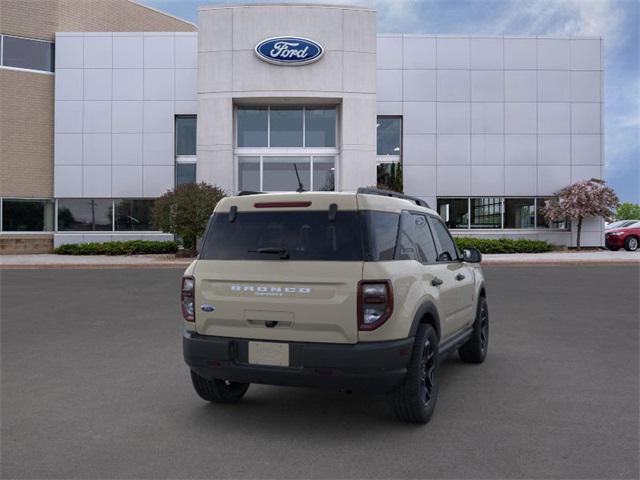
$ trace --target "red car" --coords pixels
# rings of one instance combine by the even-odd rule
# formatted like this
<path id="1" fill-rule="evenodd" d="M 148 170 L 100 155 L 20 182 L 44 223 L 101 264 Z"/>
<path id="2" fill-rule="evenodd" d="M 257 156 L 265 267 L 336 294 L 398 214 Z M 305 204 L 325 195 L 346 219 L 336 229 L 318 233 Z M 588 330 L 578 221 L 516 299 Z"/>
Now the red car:
<path id="1" fill-rule="evenodd" d="M 636 251 L 640 245 L 640 222 L 637 222 L 629 226 L 621 228 L 616 228 L 606 231 L 605 236 L 605 244 L 608 249 L 616 251 L 623 247 L 628 251 Z"/>

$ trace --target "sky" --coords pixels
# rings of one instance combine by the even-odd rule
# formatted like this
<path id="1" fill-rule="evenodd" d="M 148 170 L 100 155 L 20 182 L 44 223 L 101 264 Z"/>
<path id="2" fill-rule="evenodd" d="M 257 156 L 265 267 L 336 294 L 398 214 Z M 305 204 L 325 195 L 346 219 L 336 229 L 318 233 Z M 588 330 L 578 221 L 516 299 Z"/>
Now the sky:
<path id="1" fill-rule="evenodd" d="M 378 33 L 468 34 L 473 35 L 573 35 L 602 36 L 604 40 L 605 84 L 604 98 L 605 102 L 605 179 L 616 191 L 621 201 L 640 202 L 640 1 L 636 0 L 338 0 L 322 0 L 317 3 L 364 4 L 377 9 Z M 203 0 L 137 0 L 141 3 L 197 24 L 197 6 L 219 3 L 253 3 L 249 1 L 235 2 Z M 260 4 L 270 1 L 260 0 Z M 305 0 L 305 4 L 314 0 Z"/>

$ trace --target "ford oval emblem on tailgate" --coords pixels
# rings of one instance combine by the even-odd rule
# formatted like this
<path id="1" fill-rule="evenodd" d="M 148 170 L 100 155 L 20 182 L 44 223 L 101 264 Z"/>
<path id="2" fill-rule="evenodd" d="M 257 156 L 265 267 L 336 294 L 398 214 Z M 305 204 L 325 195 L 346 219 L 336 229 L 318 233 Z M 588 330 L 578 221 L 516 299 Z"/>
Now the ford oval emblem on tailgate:
<path id="1" fill-rule="evenodd" d="M 213 312 L 215 309 L 216 308 L 212 305 L 208 304 L 204 304 L 200 307 L 202 311 L 207 312 Z"/>

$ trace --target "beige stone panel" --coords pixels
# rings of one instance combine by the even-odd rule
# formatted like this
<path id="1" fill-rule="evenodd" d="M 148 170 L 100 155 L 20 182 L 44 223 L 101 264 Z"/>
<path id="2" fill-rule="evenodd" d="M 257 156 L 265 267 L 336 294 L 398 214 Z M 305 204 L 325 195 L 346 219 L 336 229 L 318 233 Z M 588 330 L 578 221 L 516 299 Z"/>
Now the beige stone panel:
<path id="1" fill-rule="evenodd" d="M 5 34 L 48 40 L 53 40 L 55 32 L 126 31 L 197 31 L 195 25 L 128 0 L 2 0 L 0 4 L 0 31 Z"/>
<path id="2" fill-rule="evenodd" d="M 31 197 L 51 197 L 53 193 L 53 101 L 54 79 L 53 75 L 6 70 L 0 71 L 0 146 L 0 196 Z"/>

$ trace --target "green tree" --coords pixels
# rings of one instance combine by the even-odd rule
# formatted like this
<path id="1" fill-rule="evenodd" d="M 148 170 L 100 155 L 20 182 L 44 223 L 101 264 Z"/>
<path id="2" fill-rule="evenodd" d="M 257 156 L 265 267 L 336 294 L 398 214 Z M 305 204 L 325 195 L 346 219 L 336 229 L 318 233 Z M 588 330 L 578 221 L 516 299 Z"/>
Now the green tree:
<path id="1" fill-rule="evenodd" d="M 197 238 L 203 235 L 209 218 L 218 202 L 225 197 L 225 193 L 222 189 L 203 183 L 192 183 L 180 185 L 173 191 L 169 191 L 155 201 L 152 217 L 152 223 L 154 227 L 165 232 L 176 234 L 182 239 L 185 250 L 195 251 Z"/>
<path id="2" fill-rule="evenodd" d="M 629 202 L 624 202 L 619 205 L 616 211 L 616 220 L 640 220 L 640 205 Z"/>

